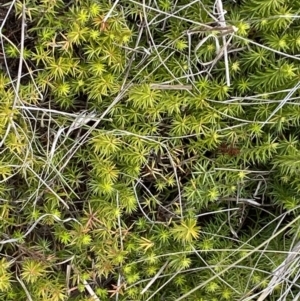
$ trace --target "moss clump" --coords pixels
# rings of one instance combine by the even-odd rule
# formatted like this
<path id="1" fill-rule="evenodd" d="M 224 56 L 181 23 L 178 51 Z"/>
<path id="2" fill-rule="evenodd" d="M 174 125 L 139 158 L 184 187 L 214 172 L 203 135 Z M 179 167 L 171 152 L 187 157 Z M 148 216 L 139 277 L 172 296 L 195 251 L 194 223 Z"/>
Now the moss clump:
<path id="1" fill-rule="evenodd" d="M 239 300 L 253 298 L 272 283 L 270 275 L 284 260 L 299 236 L 299 171 L 300 145 L 298 140 L 300 113 L 298 102 L 300 69 L 298 55 L 300 44 L 297 34 L 299 23 L 297 16 L 300 6 L 294 1 L 216 1 L 197 2 L 164 0 L 155 2 L 122 1 L 95 1 L 30 0 L 15 2 L 11 11 L 7 6 L 1 10 L 9 17 L 3 21 L 2 50 L 3 54 L 0 78 L 0 148 L 0 227 L 1 233 L 0 300 L 108 300 L 112 297 L 122 300 Z M 292 300 L 298 284 L 296 266 L 290 265 L 280 286 L 286 290 L 285 300 Z M 279 285 L 270 288 L 274 299 L 283 295 Z M 9 25 L 16 19 L 15 32 Z"/>

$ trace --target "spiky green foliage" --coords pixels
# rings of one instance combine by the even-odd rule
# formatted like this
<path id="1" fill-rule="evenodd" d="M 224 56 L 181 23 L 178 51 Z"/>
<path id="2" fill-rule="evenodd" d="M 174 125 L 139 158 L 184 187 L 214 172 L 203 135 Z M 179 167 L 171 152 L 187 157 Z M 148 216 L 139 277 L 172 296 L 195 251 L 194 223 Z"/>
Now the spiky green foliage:
<path id="1" fill-rule="evenodd" d="M 298 94 L 300 41 L 297 35 L 300 5 L 295 1 L 271 0 L 229 1 L 130 1 L 97 1 L 28 0 L 13 2 L 13 11 L 3 6 L 0 11 L 6 15 L 3 25 L 0 89 L 1 100 L 0 107 L 0 227 L 1 233 L 0 300 L 41 300 L 45 301 L 84 300 L 109 300 L 111 296 L 117 300 L 251 300 L 271 285 L 272 272 L 294 254 L 290 252 L 299 239 L 300 146 L 298 141 L 300 117 Z M 297 264 L 293 263 L 283 272 L 284 276 L 270 291 L 272 299 L 295 300 L 299 286 Z M 224 9 L 226 26 L 219 22 L 221 3 Z"/>

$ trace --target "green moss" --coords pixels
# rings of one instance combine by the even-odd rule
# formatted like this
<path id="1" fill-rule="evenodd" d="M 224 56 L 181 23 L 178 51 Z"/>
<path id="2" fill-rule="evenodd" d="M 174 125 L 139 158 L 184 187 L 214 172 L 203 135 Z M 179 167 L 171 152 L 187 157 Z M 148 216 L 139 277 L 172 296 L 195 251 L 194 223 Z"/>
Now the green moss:
<path id="1" fill-rule="evenodd" d="M 279 0 L 223 1 L 227 29 L 221 29 L 213 15 L 213 1 L 207 0 L 199 2 L 162 0 L 155 4 L 121 0 L 116 5 L 107 1 L 93 1 L 29 0 L 16 2 L 4 25 L 2 69 L 0 75 L 0 151 L 0 227 L 1 233 L 0 300 L 36 300 L 50 301 L 71 300 L 96 300 L 90 295 L 92 291 L 102 300 L 109 300 L 110 296 L 123 300 L 237 300 L 252 296 L 269 286 L 271 274 L 284 260 L 299 236 L 299 120 L 298 90 L 299 64 L 298 13 L 300 6 L 296 2 Z M 285 300 L 291 300 L 299 284 L 296 268 L 291 266 L 285 281 L 293 283 Z M 22 16 L 26 13 L 26 36 L 22 37 Z M 277 287 L 271 298 L 279 298 L 281 291 Z M 21 52 L 23 56 L 22 70 L 18 66 Z M 227 57 L 223 46 L 224 38 L 227 42 Z"/>

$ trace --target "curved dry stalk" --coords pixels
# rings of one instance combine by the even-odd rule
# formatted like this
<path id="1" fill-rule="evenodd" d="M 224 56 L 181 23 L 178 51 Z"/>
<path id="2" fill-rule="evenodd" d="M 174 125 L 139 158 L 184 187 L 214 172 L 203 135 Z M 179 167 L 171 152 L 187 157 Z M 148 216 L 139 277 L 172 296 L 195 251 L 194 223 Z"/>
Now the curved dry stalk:
<path id="1" fill-rule="evenodd" d="M 285 279 L 289 277 L 293 272 L 295 267 L 293 268 L 294 265 L 297 264 L 300 259 L 299 257 L 300 245 L 300 240 L 293 248 L 286 258 L 273 272 L 274 274 L 271 280 L 266 289 L 263 290 L 260 296 L 257 300 L 258 301 L 262 301 L 264 300 L 271 294 L 275 287 L 285 281 Z"/>

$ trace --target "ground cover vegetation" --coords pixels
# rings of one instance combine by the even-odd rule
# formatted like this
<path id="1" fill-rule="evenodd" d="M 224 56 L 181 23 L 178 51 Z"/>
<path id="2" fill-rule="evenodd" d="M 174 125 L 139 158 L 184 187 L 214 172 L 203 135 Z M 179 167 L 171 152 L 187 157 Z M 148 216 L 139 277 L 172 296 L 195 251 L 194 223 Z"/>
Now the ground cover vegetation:
<path id="1" fill-rule="evenodd" d="M 67 0 L 15 0 L 10 2 L 0 1 L 1 34 L 0 81 L 0 300 L 12 301 L 164 300 L 210 301 L 217 300 L 299 300 L 299 231 L 300 149 L 299 136 L 300 122 L 299 91 L 300 71 L 299 2 L 290 0 L 136 0 Z"/>

